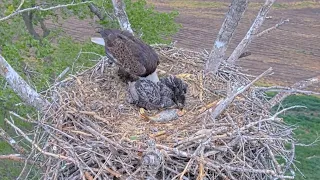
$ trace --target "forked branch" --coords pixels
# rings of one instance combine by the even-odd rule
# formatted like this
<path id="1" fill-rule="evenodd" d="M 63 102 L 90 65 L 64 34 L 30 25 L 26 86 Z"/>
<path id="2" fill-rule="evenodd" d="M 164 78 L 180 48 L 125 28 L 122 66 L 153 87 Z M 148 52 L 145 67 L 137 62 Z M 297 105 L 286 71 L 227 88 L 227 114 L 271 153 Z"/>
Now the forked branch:
<path id="1" fill-rule="evenodd" d="M 44 151 L 41 147 L 28 137 L 22 130 L 6 119 L 5 120 L 6 124 L 7 123 L 13 128 L 20 134 L 24 137 L 24 139 L 28 141 L 28 142 L 32 144 L 32 146 L 38 150 L 40 152 L 45 155 L 50 156 L 55 158 L 60 159 L 66 160 L 71 162 L 75 162 L 76 161 L 72 158 L 59 154 L 55 154 L 48 152 Z"/>
<path id="2" fill-rule="evenodd" d="M 277 24 L 263 31 L 256 35 L 255 36 L 254 38 L 257 38 L 263 36 L 261 35 L 267 34 L 274 30 L 278 28 L 282 25 L 290 21 L 288 20 L 290 19 L 285 19 L 287 20 L 283 20 L 281 21 Z"/>
<path id="3" fill-rule="evenodd" d="M 235 62 L 246 49 L 249 44 L 251 43 L 255 36 L 258 32 L 264 21 L 267 14 L 271 8 L 272 4 L 276 1 L 274 0 L 266 0 L 264 5 L 261 8 L 256 18 L 246 35 L 238 45 L 235 49 L 231 55 L 228 59 L 227 62 L 231 64 L 234 64 Z"/>
<path id="4" fill-rule="evenodd" d="M 213 72 L 211 73 L 215 73 L 217 72 L 220 65 L 224 59 L 223 58 L 228 47 L 230 41 L 237 27 L 240 20 L 244 13 L 247 8 L 248 2 L 248 0 L 233 0 L 230 7 L 228 12 L 227 13 L 224 21 L 219 32 L 218 36 L 215 41 L 214 44 L 213 48 L 210 54 L 208 61 L 206 62 L 205 71 L 206 73 Z"/>

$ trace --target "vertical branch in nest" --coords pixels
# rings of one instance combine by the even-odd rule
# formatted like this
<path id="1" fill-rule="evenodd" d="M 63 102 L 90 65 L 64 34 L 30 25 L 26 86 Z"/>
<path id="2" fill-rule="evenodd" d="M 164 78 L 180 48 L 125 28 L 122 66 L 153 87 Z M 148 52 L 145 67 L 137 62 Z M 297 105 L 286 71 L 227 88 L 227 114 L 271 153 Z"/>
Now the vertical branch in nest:
<path id="1" fill-rule="evenodd" d="M 261 78 L 266 75 L 272 71 L 272 70 L 271 66 L 270 68 L 261 74 L 257 77 L 251 82 L 247 85 L 239 90 L 240 91 L 234 92 L 223 100 L 223 101 L 218 104 L 218 105 L 212 113 L 211 116 L 212 120 L 216 119 L 232 102 L 237 96 L 245 91 L 257 81 Z"/>
<path id="2" fill-rule="evenodd" d="M 124 4 L 123 0 L 112 0 L 113 5 L 114 9 L 115 15 L 116 16 L 120 26 L 122 30 L 126 30 L 133 34 L 133 31 L 127 15 L 125 11 L 125 2 Z"/>
<path id="3" fill-rule="evenodd" d="M 266 0 L 264 5 L 261 8 L 256 18 L 246 35 L 238 45 L 231 55 L 228 59 L 227 62 L 231 64 L 234 64 L 235 62 L 245 50 L 247 46 L 251 43 L 253 39 L 258 32 L 264 21 L 266 16 L 275 0 Z"/>
<path id="4" fill-rule="evenodd" d="M 307 87 L 320 82 L 320 75 L 317 76 L 306 80 L 305 80 L 298 82 L 293 85 L 291 90 L 287 91 L 284 91 L 279 93 L 275 96 L 269 101 L 269 108 L 271 108 L 278 104 L 279 103 L 283 100 L 290 95 L 295 92 L 295 89 L 305 89 Z"/>
<path id="5" fill-rule="evenodd" d="M 219 67 L 223 60 L 223 58 L 228 47 L 230 41 L 237 27 L 240 20 L 244 13 L 247 8 L 248 2 L 248 0 L 233 0 L 227 13 L 218 35 L 214 43 L 214 45 L 209 57 L 208 61 L 206 62 L 205 71 L 207 73 L 211 72 L 215 73 L 217 72 Z"/>

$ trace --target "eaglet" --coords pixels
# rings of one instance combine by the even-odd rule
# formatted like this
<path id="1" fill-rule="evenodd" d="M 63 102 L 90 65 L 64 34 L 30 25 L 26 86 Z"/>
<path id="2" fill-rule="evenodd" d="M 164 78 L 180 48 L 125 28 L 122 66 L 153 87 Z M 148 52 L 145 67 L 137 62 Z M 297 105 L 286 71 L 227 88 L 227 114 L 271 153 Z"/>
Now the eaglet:
<path id="1" fill-rule="evenodd" d="M 185 95 L 187 91 L 187 84 L 180 79 L 174 76 L 170 76 L 165 78 L 160 79 L 160 80 L 157 84 L 147 79 L 141 79 L 134 82 L 129 82 L 128 95 L 128 99 L 129 103 L 134 104 L 141 108 L 144 108 L 150 110 L 158 109 L 162 109 L 170 107 L 177 107 L 181 109 L 185 106 Z"/>

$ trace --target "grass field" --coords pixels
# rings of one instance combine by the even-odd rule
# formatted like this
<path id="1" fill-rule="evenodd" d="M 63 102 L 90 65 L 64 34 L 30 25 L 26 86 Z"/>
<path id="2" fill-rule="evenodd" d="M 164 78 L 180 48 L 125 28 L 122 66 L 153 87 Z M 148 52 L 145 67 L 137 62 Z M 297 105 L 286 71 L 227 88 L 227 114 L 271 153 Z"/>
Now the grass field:
<path id="1" fill-rule="evenodd" d="M 309 144 L 315 141 L 319 137 L 320 131 L 320 98 L 312 96 L 289 96 L 283 103 L 284 106 L 302 105 L 307 107 L 307 109 L 299 108 L 286 113 L 283 117 L 285 121 L 289 124 L 293 124 L 299 127 L 294 131 L 296 139 L 301 143 L 305 144 Z M 319 179 L 320 175 L 320 141 L 311 146 L 306 147 L 302 146 L 297 146 L 296 149 L 296 162 L 295 162 L 297 166 L 305 176 L 305 178 L 298 172 L 296 172 L 296 179 L 300 179 L 315 180 Z"/>

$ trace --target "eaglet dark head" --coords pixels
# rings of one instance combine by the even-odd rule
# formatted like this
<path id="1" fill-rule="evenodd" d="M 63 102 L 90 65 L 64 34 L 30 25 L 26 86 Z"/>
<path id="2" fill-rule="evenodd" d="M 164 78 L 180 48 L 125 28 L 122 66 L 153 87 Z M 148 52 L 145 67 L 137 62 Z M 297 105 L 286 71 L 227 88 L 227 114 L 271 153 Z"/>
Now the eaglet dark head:
<path id="1" fill-rule="evenodd" d="M 163 87 L 165 86 L 171 90 L 173 94 L 171 97 L 174 102 L 179 108 L 183 108 L 185 104 L 186 97 L 185 96 L 187 92 L 188 85 L 180 79 L 172 75 L 169 76 L 165 78 L 161 78 L 159 83 L 158 84 L 163 91 L 167 88 Z"/>
<path id="2" fill-rule="evenodd" d="M 120 76 L 125 78 L 130 81 L 134 81 L 140 79 L 148 79 L 154 82 L 158 82 L 159 80 L 157 75 L 155 71 L 159 63 L 159 59 L 157 53 L 150 46 L 146 44 L 141 40 L 133 36 L 130 32 L 126 31 L 122 31 L 117 29 L 103 29 L 98 32 L 101 34 L 102 38 L 91 38 L 92 42 L 105 46 L 105 51 L 107 56 L 111 59 L 120 67 L 118 72 Z"/>

